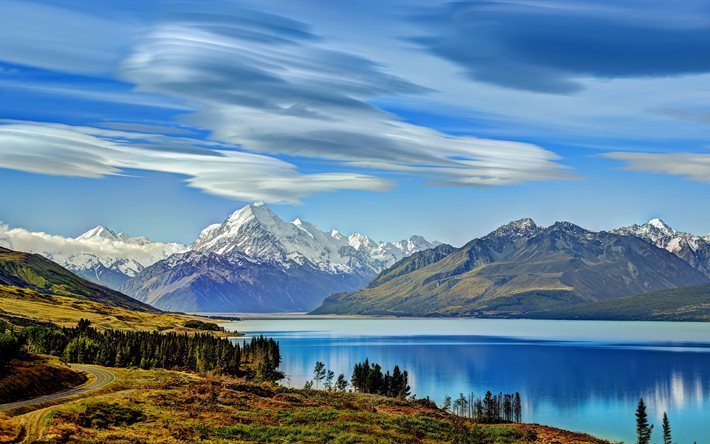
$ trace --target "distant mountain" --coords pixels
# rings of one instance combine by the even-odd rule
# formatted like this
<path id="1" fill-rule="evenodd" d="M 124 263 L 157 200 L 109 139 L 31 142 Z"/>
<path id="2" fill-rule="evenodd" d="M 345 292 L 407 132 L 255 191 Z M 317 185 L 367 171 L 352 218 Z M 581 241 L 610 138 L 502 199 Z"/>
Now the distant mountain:
<path id="1" fill-rule="evenodd" d="M 0 247 L 0 285 L 13 287 L 28 288 L 43 293 L 77 298 L 101 303 L 107 305 L 145 312 L 158 312 L 155 308 L 140 302 L 128 296 L 86 280 L 74 274 L 57 264 L 38 254 L 19 252 Z"/>
<path id="2" fill-rule="evenodd" d="M 223 223 L 211 225 L 203 230 L 187 252 L 173 255 L 148 267 L 126 282 L 120 289 L 159 308 L 186 311 L 308 311 L 318 306 L 327 295 L 337 292 L 351 291 L 362 287 L 379 272 L 412 253 L 437 246 L 418 235 L 398 242 L 377 242 L 364 235 L 356 233 L 346 236 L 335 230 L 324 232 L 313 224 L 297 219 L 289 223 L 282 220 L 264 203 L 254 203 L 233 213 Z"/>
<path id="3" fill-rule="evenodd" d="M 710 284 L 702 284 L 695 286 L 665 290 L 602 301 L 548 310 L 529 314 L 530 318 L 594 320 L 633 320 L 678 321 L 710 321 Z"/>
<path id="4" fill-rule="evenodd" d="M 710 235 L 702 237 L 674 230 L 674 229 L 661 220 L 656 218 L 642 225 L 634 225 L 617 229 L 612 232 L 625 235 L 632 235 L 643 239 L 674 254 L 687 262 L 710 278 Z"/>
<path id="5" fill-rule="evenodd" d="M 419 315 L 435 316 L 488 315 L 521 315 L 549 308 L 557 308 L 665 289 L 707 283 L 708 277 L 677 256 L 639 237 L 606 232 L 591 232 L 568 222 L 559 222 L 547 228 L 538 227 L 531 219 L 524 219 L 502 226 L 483 238 L 475 239 L 460 248 L 429 253 L 429 258 L 411 266 L 413 257 L 399 262 L 383 272 L 367 288 L 351 293 L 342 293 L 331 296 L 313 313 Z"/>
<path id="6" fill-rule="evenodd" d="M 75 238 L 70 238 L 39 232 L 33 232 L 20 228 L 10 228 L 5 225 L 0 225 L 0 245 L 14 250 L 36 253 L 50 259 L 78 275 L 89 280 L 117 290 L 124 282 L 141 271 L 146 267 L 172 254 L 186 250 L 186 246 L 176 243 L 164 243 L 154 242 L 145 237 L 131 237 L 123 233 L 116 233 L 105 227 L 98 226 Z"/>

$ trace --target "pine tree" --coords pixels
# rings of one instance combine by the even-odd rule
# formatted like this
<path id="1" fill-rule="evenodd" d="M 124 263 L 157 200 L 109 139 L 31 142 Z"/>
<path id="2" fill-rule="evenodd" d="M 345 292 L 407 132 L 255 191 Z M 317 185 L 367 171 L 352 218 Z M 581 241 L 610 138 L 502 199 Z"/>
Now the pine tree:
<path id="1" fill-rule="evenodd" d="M 335 384 L 335 387 L 337 391 L 343 392 L 347 389 L 348 383 L 343 374 L 339 374 Z"/>
<path id="2" fill-rule="evenodd" d="M 452 408 L 451 407 L 452 401 L 450 396 L 448 395 L 446 395 L 443 402 L 442 407 L 443 410 L 448 411 Z"/>
<path id="3" fill-rule="evenodd" d="M 637 405 L 636 415 L 637 443 L 638 444 L 650 444 L 651 437 L 653 426 L 648 424 L 648 418 L 646 410 L 646 405 L 641 397 Z"/>
<path id="4" fill-rule="evenodd" d="M 671 430 L 669 421 L 666 412 L 664 412 L 663 417 L 662 423 L 663 435 L 663 443 L 666 444 L 672 444 Z"/>
<path id="5" fill-rule="evenodd" d="M 326 371 L 325 370 L 325 365 L 323 362 L 319 361 L 315 363 L 314 372 L 314 380 L 316 385 L 316 389 L 320 388 L 319 387 L 320 382 L 325 378 Z"/>
<path id="6" fill-rule="evenodd" d="M 520 395 L 517 391 L 514 395 L 513 402 L 513 421 L 518 423 L 522 422 L 522 412 L 521 399 Z"/>

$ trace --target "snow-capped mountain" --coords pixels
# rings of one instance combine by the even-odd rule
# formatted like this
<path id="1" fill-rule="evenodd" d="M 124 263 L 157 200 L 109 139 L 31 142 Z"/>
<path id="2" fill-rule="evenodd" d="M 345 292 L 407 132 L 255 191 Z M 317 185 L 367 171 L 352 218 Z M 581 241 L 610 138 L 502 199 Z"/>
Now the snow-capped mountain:
<path id="1" fill-rule="evenodd" d="M 245 207 L 233 213 L 221 225 L 211 225 L 201 232 L 196 241 L 190 246 L 190 250 L 227 254 L 235 251 L 257 260 L 280 265 L 287 268 L 294 265 L 309 265 L 324 271 L 335 273 L 361 272 L 367 274 L 377 273 L 403 257 L 420 250 L 434 247 L 438 244 L 430 242 L 420 236 L 413 236 L 409 239 L 396 242 L 377 242 L 364 235 L 357 233 L 345 236 L 335 230 L 327 232 L 320 230 L 317 226 L 299 219 L 289 222 L 282 221 L 268 206 L 260 202 Z"/>
<path id="2" fill-rule="evenodd" d="M 114 289 L 120 287 L 125 281 L 134 276 L 148 266 L 174 253 L 185 251 L 186 247 L 182 244 L 154 242 L 145 237 L 131 237 L 124 233 L 116 233 L 105 227 L 98 226 L 74 238 L 70 238 L 39 232 L 32 232 L 22 228 L 10 228 L 6 225 L 0 225 L 0 245 L 15 250 L 41 254 L 77 274 L 85 278 Z"/>
<path id="3" fill-rule="evenodd" d="M 360 233 L 344 235 L 336 230 L 323 231 L 313 224 L 299 219 L 289 222 L 283 221 L 266 205 L 260 202 L 246 206 L 230 215 L 223 223 L 211 225 L 204 229 L 186 253 L 174 255 L 151 266 L 128 281 L 121 289 L 127 293 L 163 309 L 187 311 L 301 311 L 313 309 L 329 294 L 360 288 L 379 272 L 412 253 L 439 245 L 418 236 L 395 242 L 377 242 Z"/>
<path id="4" fill-rule="evenodd" d="M 674 254 L 687 262 L 695 268 L 701 271 L 710 278 L 710 235 L 703 237 L 675 230 L 660 219 L 655 218 L 642 225 L 633 225 L 613 230 L 614 233 L 625 235 L 632 235 L 643 239 Z"/>

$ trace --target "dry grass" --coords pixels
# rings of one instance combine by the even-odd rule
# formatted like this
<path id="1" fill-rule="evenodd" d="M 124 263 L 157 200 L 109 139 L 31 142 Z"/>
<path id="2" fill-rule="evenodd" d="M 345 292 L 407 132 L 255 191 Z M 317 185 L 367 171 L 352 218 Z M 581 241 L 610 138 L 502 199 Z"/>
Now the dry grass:
<path id="1" fill-rule="evenodd" d="M 478 426 L 454 417 L 440 410 L 421 404 L 370 395 L 297 390 L 265 384 L 261 385 L 234 378 L 196 375 L 176 372 L 110 369 L 119 375 L 119 381 L 101 393 L 54 408 L 41 420 L 33 420 L 43 428 L 42 439 L 51 442 L 150 442 L 172 443 L 189 442 L 240 442 L 405 443 L 433 443 L 450 442 L 457 436 L 473 433 L 491 443 L 517 443 L 600 444 L 604 442 L 588 436 L 542 426 L 522 424 Z M 17 430 L 18 417 L 12 429 L 10 420 L 0 424 L 0 430 Z"/>
<path id="2" fill-rule="evenodd" d="M 36 397 L 68 389 L 79 385 L 87 381 L 86 376 L 82 373 L 74 371 L 67 365 L 55 357 L 32 355 L 25 359 L 12 361 L 10 367 L 0 371 L 0 403 L 13 402 Z"/>
<path id="3" fill-rule="evenodd" d="M 107 329 L 130 330 L 159 330 L 183 332 L 194 332 L 198 330 L 183 327 L 188 320 L 200 320 L 205 322 L 220 323 L 218 321 L 197 316 L 167 313 L 158 313 L 140 312 L 75 298 L 40 293 L 33 290 L 16 287 L 0 286 L 0 314 L 4 312 L 16 316 L 44 322 L 48 321 L 60 326 L 69 327 L 75 326 L 79 319 L 84 318 L 88 319 L 95 327 Z M 227 335 L 222 332 L 214 332 L 220 335 Z"/>

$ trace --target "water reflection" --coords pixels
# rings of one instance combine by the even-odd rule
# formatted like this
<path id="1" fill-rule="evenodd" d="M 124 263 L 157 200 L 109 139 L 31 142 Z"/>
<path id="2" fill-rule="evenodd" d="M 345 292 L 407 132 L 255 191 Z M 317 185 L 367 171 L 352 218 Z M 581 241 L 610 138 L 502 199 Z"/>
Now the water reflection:
<path id="1" fill-rule="evenodd" d="M 682 442 L 703 442 L 710 433 L 710 348 L 693 338 L 685 345 L 623 341 L 582 341 L 572 342 L 484 336 L 440 335 L 375 336 L 370 329 L 364 337 L 350 325 L 345 335 L 331 329 L 325 332 L 304 320 L 303 330 L 270 331 L 278 322 L 260 324 L 253 320 L 248 326 L 277 338 L 282 346 L 285 370 L 294 386 L 301 386 L 310 377 L 314 362 L 321 360 L 335 372 L 349 375 L 354 363 L 367 358 L 389 368 L 397 364 L 409 371 L 412 391 L 420 397 L 428 396 L 438 402 L 447 394 L 455 397 L 460 393 L 492 391 L 510 392 L 519 391 L 523 396 L 526 420 L 589 432 L 616 440 L 633 441 L 635 404 L 642 395 L 647 402 L 650 416 L 659 424 L 664 410 L 669 413 L 677 441 Z M 371 327 L 373 321 L 369 320 L 362 328 Z M 684 338 L 676 336 L 675 340 L 683 342 Z"/>

